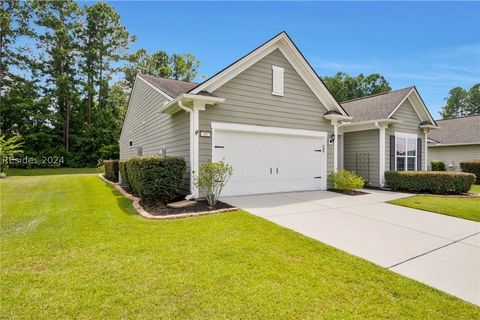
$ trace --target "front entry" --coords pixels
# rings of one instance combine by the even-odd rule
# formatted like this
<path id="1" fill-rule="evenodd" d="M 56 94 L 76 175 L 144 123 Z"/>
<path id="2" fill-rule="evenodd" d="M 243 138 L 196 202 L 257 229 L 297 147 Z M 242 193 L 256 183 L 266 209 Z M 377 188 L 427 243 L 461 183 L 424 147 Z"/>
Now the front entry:
<path id="1" fill-rule="evenodd" d="M 324 133 L 320 132 L 274 128 L 270 129 L 263 127 L 258 128 L 264 132 L 256 132 L 252 130 L 253 126 L 245 126 L 249 131 L 222 129 L 214 129 L 213 150 L 213 162 L 222 160 L 233 166 L 233 174 L 225 188 L 222 194 L 226 196 L 309 190 L 326 190 L 326 146 Z"/>

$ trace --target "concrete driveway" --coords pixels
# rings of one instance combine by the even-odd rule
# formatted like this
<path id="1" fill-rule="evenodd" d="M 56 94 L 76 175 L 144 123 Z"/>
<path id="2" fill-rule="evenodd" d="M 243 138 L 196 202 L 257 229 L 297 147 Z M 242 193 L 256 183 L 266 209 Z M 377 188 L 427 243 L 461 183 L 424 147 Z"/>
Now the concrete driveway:
<path id="1" fill-rule="evenodd" d="M 222 200 L 273 222 L 370 261 L 395 272 L 419 281 L 473 303 L 480 305 L 480 223 L 419 210 L 386 204 L 385 201 L 401 198 L 409 195 L 384 191 L 368 190 L 368 195 L 348 196 L 326 191 L 299 192 L 222 198 Z"/>

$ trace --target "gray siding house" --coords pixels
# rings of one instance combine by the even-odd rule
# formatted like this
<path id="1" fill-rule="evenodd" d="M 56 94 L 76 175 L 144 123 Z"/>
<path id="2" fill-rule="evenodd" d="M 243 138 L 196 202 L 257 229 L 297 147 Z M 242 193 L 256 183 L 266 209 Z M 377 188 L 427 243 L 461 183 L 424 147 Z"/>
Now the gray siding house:
<path id="1" fill-rule="evenodd" d="M 447 167 L 452 170 L 460 170 L 460 162 L 467 160 L 480 160 L 480 115 L 475 116 L 471 116 L 456 118 L 441 120 L 436 120 L 440 128 L 429 136 L 428 145 L 428 150 L 430 161 L 439 161 L 444 162 Z M 429 167 L 430 170 L 430 162 Z"/>
<path id="2" fill-rule="evenodd" d="M 224 190 L 224 195 L 236 195 L 306 190 L 324 190 L 328 188 L 328 175 L 342 167 L 356 171 L 367 179 L 370 186 L 383 186 L 383 171 L 388 170 L 425 170 L 427 157 L 425 140 L 430 130 L 437 128 L 416 89 L 412 87 L 341 104 L 337 102 L 287 34 L 282 32 L 200 84 L 160 78 L 138 73 L 132 92 L 120 139 L 120 159 L 126 159 L 138 155 L 163 155 L 184 157 L 188 164 L 188 172 L 185 177 L 185 191 L 189 193 L 188 199 L 200 196 L 194 182 L 200 165 L 206 162 L 223 160 L 233 166 L 235 172 Z"/>

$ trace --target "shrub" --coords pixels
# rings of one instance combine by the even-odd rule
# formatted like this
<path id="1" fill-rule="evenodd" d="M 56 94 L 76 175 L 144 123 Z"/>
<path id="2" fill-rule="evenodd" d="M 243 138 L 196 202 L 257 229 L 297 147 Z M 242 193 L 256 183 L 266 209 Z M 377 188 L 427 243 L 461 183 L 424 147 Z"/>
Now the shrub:
<path id="1" fill-rule="evenodd" d="M 201 165 L 199 171 L 199 175 L 196 183 L 200 189 L 205 195 L 209 206 L 214 206 L 219 198 L 224 187 L 228 181 L 233 172 L 232 166 L 222 161 L 217 162 L 205 163 Z"/>
<path id="2" fill-rule="evenodd" d="M 460 163 L 460 167 L 463 172 L 465 172 L 475 174 L 476 178 L 475 183 L 480 184 L 480 160 L 469 160 L 467 161 L 463 161 Z"/>
<path id="3" fill-rule="evenodd" d="M 105 176 L 110 180 L 116 182 L 118 182 L 119 172 L 119 160 L 104 160 L 103 163 L 105 172 Z"/>
<path id="4" fill-rule="evenodd" d="M 7 139 L 4 135 L 0 135 L 0 177 L 5 177 L 6 175 L 5 171 L 8 169 L 10 160 L 16 155 L 23 153 L 22 147 L 23 143 L 21 136 L 14 136 Z"/>
<path id="5" fill-rule="evenodd" d="M 119 161 L 119 175 L 121 178 L 121 182 L 124 187 L 130 190 L 131 188 L 129 181 L 127 169 L 127 161 L 123 160 L 121 161 Z"/>
<path id="6" fill-rule="evenodd" d="M 384 173 L 387 185 L 394 190 L 400 191 L 417 192 L 425 192 L 437 194 L 456 194 L 465 193 L 469 191 L 474 181 L 474 175 L 469 173 L 453 172 L 425 171 L 388 171 Z"/>
<path id="7" fill-rule="evenodd" d="M 152 204 L 160 202 L 165 204 L 178 195 L 183 182 L 183 178 L 186 170 L 186 161 L 182 158 L 153 156 L 147 156 L 143 157 L 135 157 L 128 160 L 126 164 L 127 179 L 133 193 L 138 196 L 147 204 Z"/>
<path id="8" fill-rule="evenodd" d="M 339 190 L 352 190 L 362 188 L 365 184 L 365 182 L 363 178 L 350 171 L 346 170 L 341 170 L 336 173 L 332 173 L 333 183 L 335 184 L 335 188 Z"/>
<path id="9" fill-rule="evenodd" d="M 431 163 L 431 167 L 432 171 L 445 171 L 445 163 L 441 161 L 432 161 Z"/>

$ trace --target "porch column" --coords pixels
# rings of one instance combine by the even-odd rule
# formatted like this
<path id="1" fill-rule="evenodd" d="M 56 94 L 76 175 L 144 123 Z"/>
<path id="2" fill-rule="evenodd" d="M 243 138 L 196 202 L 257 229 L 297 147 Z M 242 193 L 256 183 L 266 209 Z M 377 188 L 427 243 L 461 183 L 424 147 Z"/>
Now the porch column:
<path id="1" fill-rule="evenodd" d="M 192 151 L 193 155 L 193 159 L 192 168 L 191 167 L 192 172 L 191 179 L 194 180 L 197 178 L 199 171 L 199 111 L 205 111 L 205 103 L 201 101 L 194 101 L 193 104 L 192 118 L 193 124 L 192 133 L 193 147 Z M 199 192 L 198 188 L 194 182 L 192 185 L 192 193 L 195 199 L 199 197 Z"/>
<path id="2" fill-rule="evenodd" d="M 424 161 L 424 170 L 427 171 L 428 169 L 428 142 L 427 144 L 428 139 L 428 135 L 429 131 L 428 129 L 424 129 L 424 154 L 425 152 Z"/>
<path id="3" fill-rule="evenodd" d="M 338 172 L 338 126 L 337 121 L 332 122 L 332 123 L 334 127 L 334 171 L 335 173 Z"/>
<path id="4" fill-rule="evenodd" d="M 386 128 L 389 124 L 383 124 L 375 123 L 375 125 L 379 130 L 379 181 L 380 187 L 384 187 L 385 185 L 385 180 L 384 176 L 385 168 L 385 146 L 386 132 Z"/>

